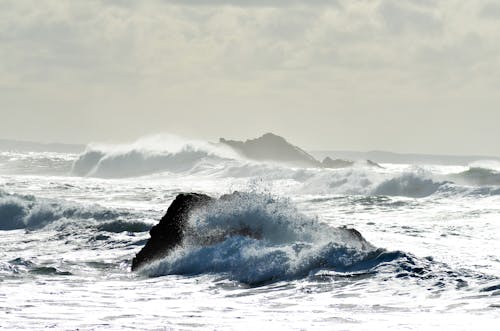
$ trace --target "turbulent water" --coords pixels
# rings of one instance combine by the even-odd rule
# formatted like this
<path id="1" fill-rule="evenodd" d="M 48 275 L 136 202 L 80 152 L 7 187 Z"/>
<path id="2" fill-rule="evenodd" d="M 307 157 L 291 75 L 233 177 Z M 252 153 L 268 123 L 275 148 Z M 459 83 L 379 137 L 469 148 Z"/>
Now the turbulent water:
<path id="1" fill-rule="evenodd" d="M 131 145 L 91 145 L 81 155 L 49 152 L 0 152 L 0 329 L 126 330 L 263 329 L 414 329 L 493 330 L 500 315 L 500 164 L 493 162 L 480 162 L 465 166 L 382 164 L 383 168 L 370 167 L 363 163 L 342 169 L 300 169 L 277 164 L 245 160 L 230 149 L 213 144 L 170 137 L 155 137 L 141 140 Z M 234 191 L 242 192 L 197 211 L 190 216 L 184 242 L 168 256 L 134 273 L 130 271 L 131 260 L 149 238 L 149 230 L 161 217 L 179 192 L 201 192 L 217 197 Z M 242 228 L 253 236 L 242 235 Z"/>

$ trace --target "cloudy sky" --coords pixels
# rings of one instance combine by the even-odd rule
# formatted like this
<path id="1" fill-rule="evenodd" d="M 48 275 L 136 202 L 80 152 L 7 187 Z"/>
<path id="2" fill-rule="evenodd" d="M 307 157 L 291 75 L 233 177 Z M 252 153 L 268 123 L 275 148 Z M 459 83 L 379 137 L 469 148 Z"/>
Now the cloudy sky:
<path id="1" fill-rule="evenodd" d="M 268 131 L 275 132 L 308 149 L 384 150 L 428 153 L 500 155 L 500 1 L 364 0 L 254 0 L 48 1 L 2 0 L 0 4 L 0 138 L 42 141 L 76 142 L 132 140 L 143 135 L 164 132 L 205 139 L 254 137 Z"/>

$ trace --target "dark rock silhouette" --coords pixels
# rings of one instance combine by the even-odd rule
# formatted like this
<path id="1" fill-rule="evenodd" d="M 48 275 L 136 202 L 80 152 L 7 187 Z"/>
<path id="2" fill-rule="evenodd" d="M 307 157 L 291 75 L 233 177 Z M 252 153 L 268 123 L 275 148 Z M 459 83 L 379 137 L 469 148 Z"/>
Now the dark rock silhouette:
<path id="1" fill-rule="evenodd" d="M 377 163 L 373 161 L 368 159 L 369 160 L 366 160 L 367 165 L 379 168 L 384 168 L 384 167 Z"/>
<path id="2" fill-rule="evenodd" d="M 183 230 L 189 216 L 189 213 L 195 209 L 204 206 L 215 199 L 203 194 L 191 193 L 184 193 L 178 195 L 167 210 L 167 212 L 157 225 L 150 230 L 151 237 L 145 245 L 132 261 L 132 270 L 135 270 L 147 263 L 153 260 L 158 259 L 167 255 L 169 251 L 179 244 L 183 238 Z"/>
<path id="3" fill-rule="evenodd" d="M 283 138 L 277 135 L 271 133 L 267 133 L 258 138 L 244 141 L 227 140 L 223 138 L 220 138 L 220 143 L 227 145 L 231 147 L 243 156 L 253 160 L 264 161 L 273 161 L 285 163 L 295 166 L 304 167 L 321 167 L 321 163 L 312 156 L 300 148 L 291 144 Z"/>
<path id="4" fill-rule="evenodd" d="M 228 140 L 220 137 L 220 143 L 227 145 L 240 154 L 248 159 L 260 161 L 273 161 L 299 167 L 332 168 L 344 168 L 353 166 L 355 162 L 350 160 L 338 159 L 333 159 L 327 156 L 321 163 L 311 155 L 302 149 L 290 143 L 284 138 L 272 133 L 267 133 L 260 137 L 244 141 Z M 382 168 L 380 165 L 370 160 L 366 160 L 366 165 Z"/>

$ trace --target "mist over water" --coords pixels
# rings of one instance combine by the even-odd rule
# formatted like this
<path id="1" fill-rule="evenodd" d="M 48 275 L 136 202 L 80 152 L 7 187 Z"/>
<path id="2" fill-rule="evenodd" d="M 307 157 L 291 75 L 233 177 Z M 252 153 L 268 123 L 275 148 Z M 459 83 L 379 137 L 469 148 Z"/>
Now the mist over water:
<path id="1" fill-rule="evenodd" d="M 0 151 L 0 298 L 1 326 L 7 329 L 27 329 L 51 327 L 58 329 L 156 329 L 165 327 L 176 329 L 245 329 L 245 325 L 271 325 L 271 320 L 288 329 L 382 328 L 438 329 L 444 320 L 455 329 L 491 329 L 492 322 L 499 318 L 500 252 L 500 197 L 499 166 L 495 161 L 479 160 L 468 165 L 454 165 L 383 163 L 378 168 L 362 161 L 343 168 L 301 167 L 271 160 L 252 160 L 226 145 L 163 135 L 143 138 L 130 144 L 113 145 L 91 144 L 81 153 Z M 137 272 L 130 272 L 131 259 L 146 243 L 150 229 L 161 217 L 179 192 L 199 192 L 223 198 L 190 214 L 184 240 L 171 254 L 148 265 Z"/>

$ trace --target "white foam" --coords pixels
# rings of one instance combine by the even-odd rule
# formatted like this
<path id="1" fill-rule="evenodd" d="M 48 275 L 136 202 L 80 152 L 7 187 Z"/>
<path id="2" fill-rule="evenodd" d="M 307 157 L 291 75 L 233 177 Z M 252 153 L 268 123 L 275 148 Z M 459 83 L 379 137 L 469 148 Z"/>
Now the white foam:
<path id="1" fill-rule="evenodd" d="M 302 214 L 288 201 L 267 194 L 247 193 L 239 193 L 227 196 L 191 215 L 185 234 L 183 245 L 163 259 L 144 268 L 142 272 L 152 276 L 174 274 L 225 273 L 229 278 L 248 283 L 257 283 L 304 276 L 320 268 L 342 269 L 350 268 L 366 259 L 375 251 L 374 247 L 353 231 L 341 228 L 334 228 Z"/>

